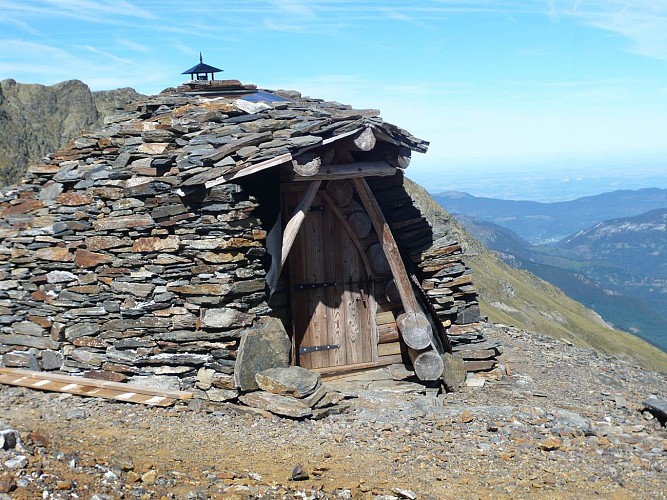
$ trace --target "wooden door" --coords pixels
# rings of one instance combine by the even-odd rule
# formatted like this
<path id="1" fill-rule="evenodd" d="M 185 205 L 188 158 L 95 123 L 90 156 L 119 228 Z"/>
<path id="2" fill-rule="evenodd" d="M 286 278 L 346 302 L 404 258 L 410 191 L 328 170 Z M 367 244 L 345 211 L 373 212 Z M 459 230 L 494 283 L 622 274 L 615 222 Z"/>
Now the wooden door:
<path id="1" fill-rule="evenodd" d="M 371 326 L 371 310 L 369 293 L 371 286 L 371 276 L 367 275 L 362 259 L 352 240 L 335 215 L 326 205 L 318 193 L 300 229 L 288 258 L 290 277 L 294 351 L 296 364 L 306 368 L 322 368 L 350 365 L 375 361 L 373 330 Z M 286 192 L 285 197 L 287 213 L 297 204 L 302 193 Z"/>

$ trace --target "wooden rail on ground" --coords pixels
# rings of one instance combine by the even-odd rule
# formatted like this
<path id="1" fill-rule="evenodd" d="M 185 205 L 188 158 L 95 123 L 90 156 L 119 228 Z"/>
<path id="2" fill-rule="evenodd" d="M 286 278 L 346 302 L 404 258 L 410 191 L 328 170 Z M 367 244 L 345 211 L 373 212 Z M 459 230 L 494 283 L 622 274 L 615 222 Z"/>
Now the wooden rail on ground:
<path id="1" fill-rule="evenodd" d="M 173 391 L 101 380 L 80 377 L 76 377 L 53 373 L 9 368 L 0 368 L 0 383 L 48 391 L 62 392 L 84 396 L 118 400 L 119 401 L 145 404 L 156 406 L 171 406 L 178 400 L 192 399 L 193 394 L 188 392 Z"/>

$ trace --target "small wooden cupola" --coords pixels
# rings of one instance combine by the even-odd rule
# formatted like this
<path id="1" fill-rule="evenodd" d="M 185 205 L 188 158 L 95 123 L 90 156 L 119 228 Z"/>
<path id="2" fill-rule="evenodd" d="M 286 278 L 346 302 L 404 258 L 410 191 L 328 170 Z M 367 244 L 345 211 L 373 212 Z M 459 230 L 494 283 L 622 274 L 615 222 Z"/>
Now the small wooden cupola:
<path id="1" fill-rule="evenodd" d="M 215 80 L 214 74 L 218 72 L 222 72 L 223 70 L 209 65 L 204 63 L 201 52 L 200 53 L 200 62 L 193 67 L 181 73 L 182 74 L 188 74 L 191 76 L 191 80 L 201 80 L 205 81 L 210 80 Z"/>

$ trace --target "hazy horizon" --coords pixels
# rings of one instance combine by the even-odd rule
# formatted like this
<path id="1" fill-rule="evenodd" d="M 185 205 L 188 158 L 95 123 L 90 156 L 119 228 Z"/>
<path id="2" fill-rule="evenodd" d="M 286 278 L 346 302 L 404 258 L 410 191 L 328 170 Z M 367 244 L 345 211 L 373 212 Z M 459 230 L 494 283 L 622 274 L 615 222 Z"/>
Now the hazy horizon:
<path id="1" fill-rule="evenodd" d="M 667 189 L 667 152 L 650 154 L 645 153 L 611 156 L 594 155 L 504 158 L 475 160 L 453 160 L 447 165 L 426 164 L 417 156 L 405 174 L 434 194 L 450 191 L 464 192 L 478 197 L 545 202 L 569 201 L 579 198 L 619 190 L 635 190 L 649 188 Z"/>

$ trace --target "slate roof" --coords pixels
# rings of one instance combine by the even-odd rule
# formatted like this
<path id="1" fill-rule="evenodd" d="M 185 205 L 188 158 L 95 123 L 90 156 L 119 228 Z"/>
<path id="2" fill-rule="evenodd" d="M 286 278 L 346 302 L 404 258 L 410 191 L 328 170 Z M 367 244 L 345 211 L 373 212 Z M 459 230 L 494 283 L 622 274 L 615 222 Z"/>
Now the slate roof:
<path id="1" fill-rule="evenodd" d="M 169 89 L 161 94 L 149 97 L 129 108 L 106 118 L 104 130 L 86 134 L 51 156 L 51 163 L 88 158 L 87 164 L 71 171 L 58 173 L 59 182 L 84 179 L 90 169 L 113 170 L 113 177 L 131 176 L 147 172 L 149 166 L 175 188 L 217 183 L 269 162 L 276 165 L 286 163 L 303 152 L 327 145 L 371 127 L 378 139 L 396 150 L 426 152 L 429 143 L 413 136 L 409 132 L 383 120 L 377 110 L 353 108 L 343 104 L 305 97 L 292 91 L 246 90 L 239 94 L 203 97 L 186 93 L 187 88 Z M 110 142 L 110 147 L 99 147 Z"/>

